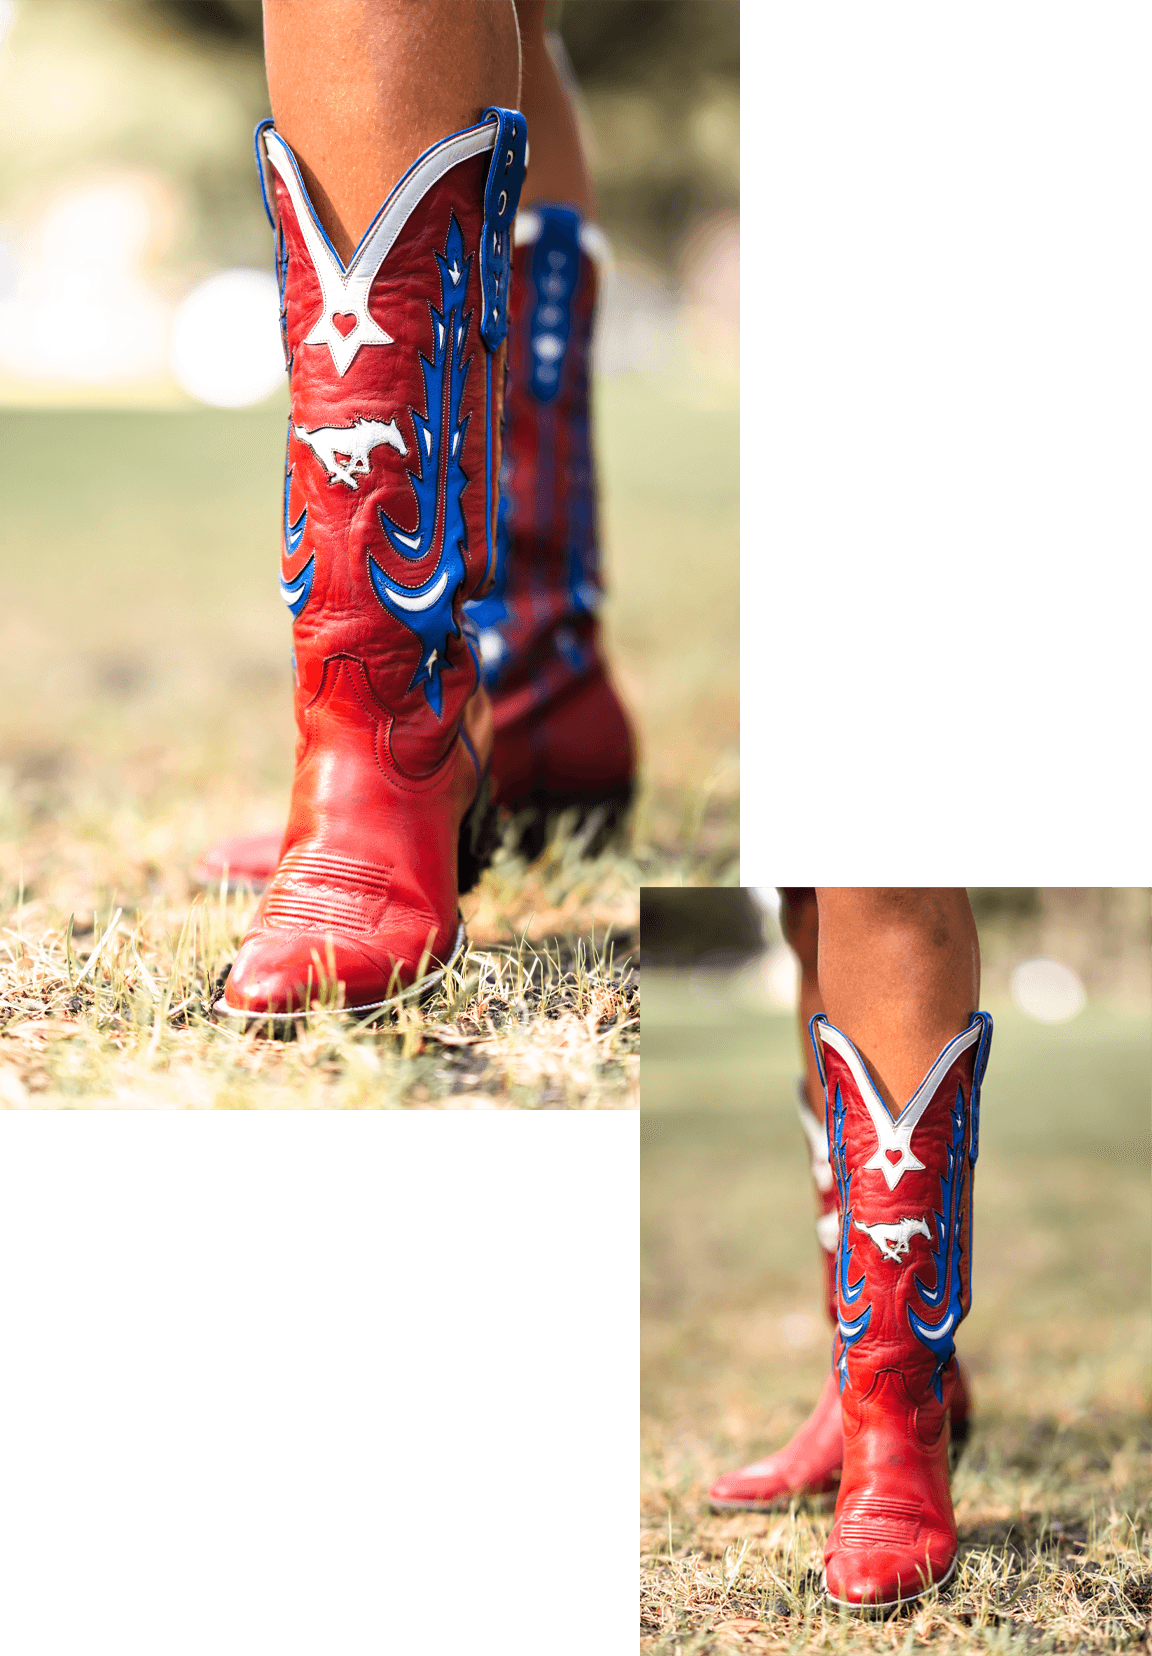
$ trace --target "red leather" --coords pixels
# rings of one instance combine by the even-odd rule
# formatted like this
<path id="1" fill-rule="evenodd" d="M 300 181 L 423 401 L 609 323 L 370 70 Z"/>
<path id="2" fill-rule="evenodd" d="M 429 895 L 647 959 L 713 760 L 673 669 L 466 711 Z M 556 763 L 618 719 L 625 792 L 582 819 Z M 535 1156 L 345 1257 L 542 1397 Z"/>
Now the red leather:
<path id="1" fill-rule="evenodd" d="M 193 877 L 199 884 L 214 885 L 226 878 L 231 885 L 247 884 L 260 889 L 276 869 L 283 838 L 283 830 L 233 836 L 218 840 L 206 851 L 193 871 Z"/>
<path id="2" fill-rule="evenodd" d="M 494 798 L 511 807 L 538 795 L 560 804 L 569 799 L 592 800 L 614 794 L 630 785 L 635 769 L 635 744 L 630 724 L 600 657 L 594 671 L 567 685 L 557 685 L 548 703 L 538 706 L 530 688 L 505 695 L 497 688 L 493 693 L 495 736 L 492 772 Z"/>
<path id="3" fill-rule="evenodd" d="M 598 286 L 597 264 L 582 250 L 570 312 L 571 323 L 555 395 L 543 402 L 534 393 L 531 318 L 540 298 L 533 280 L 534 243 L 523 243 L 515 249 L 510 312 L 507 414 L 503 484 L 507 539 L 501 634 L 510 653 L 498 678 L 491 683 L 496 736 L 493 766 L 494 797 L 510 806 L 539 794 L 559 798 L 607 795 L 628 786 L 636 770 L 636 745 L 632 727 L 604 663 L 598 615 L 573 606 L 569 580 L 572 545 L 579 541 L 589 585 L 600 588 L 595 470 L 590 427 L 589 356 Z"/>
<path id="4" fill-rule="evenodd" d="M 534 797 L 553 803 L 608 798 L 631 785 L 637 764 L 633 729 L 605 666 L 597 615 L 573 608 L 569 578 L 573 532 L 582 542 L 589 583 L 599 591 L 596 484 L 589 425 L 589 353 L 597 291 L 596 263 L 582 252 L 557 394 L 544 404 L 533 394 L 531 320 L 537 298 L 532 279 L 532 243 L 515 248 L 510 299 L 502 486 L 506 526 L 500 631 L 506 653 L 500 672 L 489 676 L 494 718 L 490 778 L 493 801 L 514 807 Z M 288 442 L 292 481 L 287 512 L 292 523 L 306 504 L 311 525 L 319 508 L 327 506 L 326 530 L 351 548 L 363 544 L 371 529 L 370 487 L 392 516 L 412 510 L 405 497 L 404 463 L 389 450 L 373 450 L 371 471 L 354 494 L 341 488 L 339 502 L 328 501 L 311 453 L 292 436 Z M 326 425 L 343 425 L 370 406 L 384 420 L 409 397 L 421 409 L 423 396 L 409 381 L 376 389 L 369 382 L 386 354 L 389 377 L 396 366 L 395 349 L 362 351 L 344 381 L 362 375 L 353 389 L 330 374 L 312 346 L 298 360 L 316 379 L 305 398 L 298 368 L 293 381 L 293 423 L 306 414 Z M 400 314 L 413 326 L 418 347 L 426 352 L 427 302 L 437 284 L 416 238 L 394 249 L 372 288 L 372 314 L 394 335 Z M 231 880 L 262 886 L 274 873 L 281 847 L 281 835 L 232 836 L 210 848 L 194 873 L 203 884 L 219 883 L 227 866 Z M 287 208 L 290 342 L 304 330 L 319 289 L 301 262 L 290 202 Z M 297 656 L 311 694 L 316 650 L 325 648 L 334 617 L 327 612 L 320 644 L 315 591 L 297 627 Z M 363 580 L 332 595 L 353 636 L 338 632 L 337 643 L 353 653 L 360 648 L 364 611 Z M 476 518 L 481 490 L 466 491 L 472 547 L 484 544 Z M 494 370 L 494 443 L 498 466 L 503 375 Z M 288 584 L 306 566 L 312 542 L 307 533 L 304 544 L 283 570 Z M 482 382 L 479 342 L 468 388 L 475 401 Z M 420 710 L 410 694 L 402 705 L 421 729 Z M 460 189 L 451 197 L 463 226 L 465 203 Z M 475 450 L 478 419 L 469 424 L 469 442 Z M 277 180 L 277 203 L 286 194 Z"/>
<path id="5" fill-rule="evenodd" d="M 323 289 L 285 178 L 273 174 L 284 331 L 291 385 L 282 584 L 293 593 L 312 587 L 294 622 L 298 743 L 289 815 L 277 866 L 229 976 L 223 1001 L 235 1013 L 290 1012 L 333 992 L 336 978 L 349 1008 L 379 1004 L 452 955 L 458 933 L 457 838 L 492 750 L 492 714 L 462 623 L 463 603 L 487 587 L 498 482 L 504 346 L 491 358 L 479 335 L 480 287 L 478 251 L 490 154 L 483 152 L 453 164 L 412 207 L 370 285 L 367 312 L 393 343 L 362 344 L 342 375 L 330 345 L 306 338 L 326 312 Z M 425 673 L 426 645 L 377 597 L 372 564 L 394 591 L 415 590 L 444 568 L 455 629 Z M 332 473 L 318 448 L 335 427 L 338 456 L 363 421 L 393 423 L 401 438 L 378 443 L 348 481 Z M 452 416 L 450 372 L 434 398 L 425 375 L 436 354 L 438 315 L 464 322 L 446 361 L 467 362 L 457 415 Z M 449 446 L 458 431 L 453 453 L 468 483 L 462 492 L 462 576 L 447 558 Z M 401 557 L 384 529 L 385 518 L 416 542 L 422 527 L 416 487 L 424 463 L 435 466 L 434 513 L 424 510 L 425 551 L 418 558 Z M 436 255 L 461 272 L 452 296 L 463 293 L 462 310 L 449 312 L 444 295 L 450 291 Z"/>
<path id="6" fill-rule="evenodd" d="M 828 1494 L 839 1484 L 843 1454 L 840 1397 L 837 1376 L 831 1373 L 811 1414 L 781 1451 L 718 1479 L 709 1490 L 709 1503 L 716 1509 L 769 1510 L 786 1507 L 794 1497 Z M 812 1156 L 813 1185 L 820 1219 L 838 1214 L 836 1186 L 827 1157 L 827 1140 L 823 1115 L 815 1124 L 807 1099 L 804 1080 L 798 1083 L 798 1109 L 809 1119 L 804 1123 Z M 971 1400 L 963 1369 L 959 1367 L 951 1408 L 951 1424 L 954 1437 L 966 1436 Z M 834 1327 L 837 1320 L 836 1275 L 837 1251 L 820 1244 L 827 1316 Z M 818 1153 L 812 1142 L 815 1133 L 823 1151 Z"/>
<path id="7" fill-rule="evenodd" d="M 772 1455 L 716 1480 L 709 1491 L 709 1502 L 716 1510 L 783 1510 L 797 1497 L 830 1494 L 840 1483 L 843 1455 L 843 1439 L 840 1392 L 835 1372 L 828 1376 L 816 1407 L 785 1447 Z M 963 1367 L 958 1364 L 950 1414 L 953 1433 L 966 1427 L 971 1404 Z"/>
<path id="8" fill-rule="evenodd" d="M 851 1043 L 822 1019 L 815 1020 L 825 1064 L 828 1132 L 842 1215 L 838 1262 L 838 1326 L 834 1370 L 839 1382 L 844 1449 L 835 1520 L 825 1550 L 827 1590 L 836 1603 L 877 1607 L 914 1597 L 948 1577 L 956 1562 L 957 1538 L 949 1487 L 949 1413 L 958 1383 L 952 1336 L 970 1302 L 971 1196 L 977 1141 L 979 1087 L 991 1023 L 978 1013 L 968 1031 L 949 1044 L 895 1125 Z"/>

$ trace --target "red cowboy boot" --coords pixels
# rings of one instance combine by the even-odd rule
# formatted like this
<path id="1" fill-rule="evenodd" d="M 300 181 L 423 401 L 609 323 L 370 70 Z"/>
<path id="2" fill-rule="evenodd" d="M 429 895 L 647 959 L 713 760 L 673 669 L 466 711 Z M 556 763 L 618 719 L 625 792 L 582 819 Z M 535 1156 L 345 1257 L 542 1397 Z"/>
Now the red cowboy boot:
<path id="1" fill-rule="evenodd" d="M 493 698 L 496 736 L 493 766 L 493 797 L 516 812 L 530 811 L 529 849 L 543 845 L 547 816 L 575 806 L 582 814 L 598 806 L 613 822 L 625 811 L 632 791 L 637 753 L 631 726 L 608 675 L 602 652 L 598 612 L 602 597 L 594 462 L 590 435 L 589 356 L 601 261 L 608 255 L 605 237 L 573 207 L 536 202 L 517 216 L 509 339 L 509 376 L 496 577 L 492 593 L 468 609 L 478 628 L 486 684 Z"/>
<path id="2" fill-rule="evenodd" d="M 465 606 L 478 633 L 484 674 L 496 717 L 491 782 L 493 800 L 522 815 L 521 846 L 531 856 L 542 847 L 549 816 L 568 809 L 602 811 L 602 828 L 588 848 L 594 851 L 625 811 L 633 789 L 636 756 L 633 732 L 604 665 L 597 614 L 601 598 L 595 474 L 589 427 L 589 350 L 604 237 L 573 208 L 537 204 L 517 217 L 509 322 L 506 415 L 493 592 Z M 261 888 L 277 865 L 283 835 L 274 832 L 228 838 L 209 848 L 195 872 L 202 884 L 230 880 Z"/>
<path id="3" fill-rule="evenodd" d="M 796 1498 L 830 1494 L 839 1484 L 843 1454 L 840 1397 L 836 1374 L 830 1373 L 813 1412 L 784 1447 L 768 1457 L 718 1479 L 709 1490 L 709 1502 L 714 1510 L 783 1510 Z M 808 1102 L 805 1079 L 797 1081 L 797 1111 L 809 1145 L 818 1209 L 816 1228 L 824 1270 L 825 1305 L 832 1326 L 837 1322 L 836 1265 L 839 1222 L 835 1181 L 829 1159 L 824 1117 L 815 1115 Z M 958 1367 L 957 1383 L 951 1406 L 951 1430 L 954 1445 L 967 1438 L 970 1401 L 964 1370 Z"/>
<path id="4" fill-rule="evenodd" d="M 511 232 L 524 166 L 525 124 L 520 113 L 491 109 L 478 125 L 444 139 L 423 154 L 392 191 L 346 267 L 334 253 L 308 198 L 296 159 L 268 121 L 256 133 L 262 185 L 270 184 L 291 403 L 286 467 L 281 592 L 293 615 L 298 743 L 289 818 L 277 866 L 225 986 L 224 1010 L 248 1018 L 290 1013 L 341 992 L 348 1009 L 369 1009 L 435 980 L 463 946 L 457 903 L 459 875 L 475 874 L 493 722 L 462 605 L 487 589 L 493 568 Z"/>
<path id="5" fill-rule="evenodd" d="M 882 1100 L 852 1042 L 820 1015 L 812 1020 L 813 1043 L 825 1077 L 829 1139 L 841 1213 L 837 1263 L 838 1323 L 834 1370 L 840 1390 L 845 1455 L 834 1522 L 825 1550 L 827 1592 L 834 1602 L 855 1608 L 885 1609 L 948 1580 L 957 1562 L 957 1537 L 949 1486 L 949 1408 L 958 1378 L 953 1336 L 970 1303 L 972 1183 L 978 1148 L 979 1093 L 991 1036 L 990 1016 L 976 1012 L 968 1029 L 948 1043 L 913 1096 L 895 1118 Z"/>

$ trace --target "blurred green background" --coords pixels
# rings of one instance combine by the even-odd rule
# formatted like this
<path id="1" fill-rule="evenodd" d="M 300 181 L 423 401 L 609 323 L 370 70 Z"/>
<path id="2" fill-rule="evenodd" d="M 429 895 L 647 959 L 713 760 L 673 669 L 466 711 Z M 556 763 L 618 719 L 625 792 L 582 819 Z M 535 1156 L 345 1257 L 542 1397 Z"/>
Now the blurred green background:
<path id="1" fill-rule="evenodd" d="M 200 407 L 173 377 L 166 342 L 186 295 L 224 266 L 270 271 L 270 240 L 255 177 L 250 133 L 266 107 L 257 0 L 0 0 L 0 582 L 0 878 L 50 893 L 56 908 L 85 907 L 129 877 L 163 884 L 217 833 L 276 825 L 285 807 L 291 762 L 289 622 L 276 590 L 286 397 L 281 389 L 251 409 Z M 595 396 L 607 580 L 606 632 L 618 676 L 640 725 L 646 771 L 638 845 L 650 878 L 736 878 L 738 695 L 738 5 L 725 0 L 570 0 L 558 20 L 581 86 L 616 268 L 604 299 Z"/>
<path id="2" fill-rule="evenodd" d="M 1148 1400 L 1152 1361 L 1152 1200 L 1149 1121 L 1152 1096 L 1152 934 L 1148 889 L 1049 891 L 1019 888 L 972 892 L 986 962 L 982 1000 L 996 1021 L 982 1109 L 981 1153 L 976 1176 L 973 1306 L 957 1344 L 972 1373 L 981 1423 L 1013 1443 L 1040 1419 L 1061 1431 L 1077 1420 L 1096 1421 L 1106 1442 L 1148 1441 Z M 642 1090 L 643 1371 L 647 1493 L 654 1525 L 670 1500 L 693 1507 L 717 1472 L 748 1461 L 785 1442 L 813 1404 L 826 1373 L 830 1340 L 820 1301 L 822 1279 L 806 1145 L 796 1119 L 793 1090 L 801 1065 L 798 1033 L 778 959 L 779 929 L 769 914 L 763 927 L 768 952 L 755 952 L 741 895 L 708 893 L 643 892 L 645 991 Z M 1087 992 L 1083 1010 L 1062 1023 L 1043 1023 L 1022 1011 L 1011 990 L 1018 966 L 1042 954 L 1073 968 Z M 677 931 L 677 906 L 693 923 Z"/>
<path id="3" fill-rule="evenodd" d="M 256 184 L 251 142 L 252 127 L 269 112 L 262 68 L 261 0 L 8 0 L 0 10 L 5 35 L 0 126 L 0 208 L 7 239 L 19 237 L 53 190 L 111 169 L 152 172 L 175 197 L 177 212 L 162 253 L 164 269 L 176 275 L 233 264 L 268 264 L 267 229 Z M 739 6 L 736 0 L 565 0 L 552 14 L 584 96 L 599 183 L 602 221 L 624 258 L 641 256 L 674 280 L 690 234 L 710 216 L 735 213 L 739 203 Z"/>

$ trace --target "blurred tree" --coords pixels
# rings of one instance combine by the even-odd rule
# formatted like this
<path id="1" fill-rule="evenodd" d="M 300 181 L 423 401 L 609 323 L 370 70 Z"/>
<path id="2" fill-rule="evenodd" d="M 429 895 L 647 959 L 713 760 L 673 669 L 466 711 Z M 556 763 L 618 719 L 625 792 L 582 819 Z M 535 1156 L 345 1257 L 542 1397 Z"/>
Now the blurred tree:
<path id="1" fill-rule="evenodd" d="M 249 44 L 262 54 L 262 0 L 150 0 L 151 8 L 157 13 L 170 19 L 174 26 L 184 32 L 213 39 Z"/>
<path id="2" fill-rule="evenodd" d="M 641 947 L 644 960 L 662 965 L 680 965 L 708 959 L 733 961 L 761 952 L 764 946 L 760 908 L 745 889 L 692 887 L 681 888 L 645 887 L 641 891 Z"/>
<path id="3" fill-rule="evenodd" d="M 178 204 L 180 229 L 168 250 L 167 267 L 180 283 L 223 264 L 268 264 L 268 238 L 256 182 L 249 134 L 268 109 L 263 69 L 261 0 L 31 0 L 18 6 L 8 39 L 0 113 L 0 214 L 18 224 L 31 219 L 51 192 L 104 169 L 142 169 L 166 179 Z M 738 0 L 568 0 L 559 12 L 559 26 L 584 92 L 600 182 L 601 220 L 621 251 L 641 255 L 672 273 L 682 246 L 697 221 L 739 206 Z"/>
<path id="4" fill-rule="evenodd" d="M 601 220 L 619 247 L 673 270 L 694 224 L 715 214 L 739 210 L 739 0 L 566 0 L 559 11 L 559 28 L 585 99 L 594 140 Z"/>
<path id="5" fill-rule="evenodd" d="M 704 72 L 735 79 L 739 76 L 739 0 L 566 0 L 558 9 L 558 24 L 576 73 L 582 82 L 648 85 L 662 91 L 668 84 L 686 86 Z"/>

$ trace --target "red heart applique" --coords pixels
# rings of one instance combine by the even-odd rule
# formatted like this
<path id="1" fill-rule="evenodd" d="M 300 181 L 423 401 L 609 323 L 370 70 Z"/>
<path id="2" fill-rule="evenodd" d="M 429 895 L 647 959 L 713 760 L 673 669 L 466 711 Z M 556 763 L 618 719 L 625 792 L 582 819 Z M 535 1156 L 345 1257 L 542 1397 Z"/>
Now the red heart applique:
<path id="1" fill-rule="evenodd" d="M 332 320 L 335 327 L 343 339 L 347 339 L 357 324 L 358 319 L 356 313 L 333 313 Z"/>
<path id="2" fill-rule="evenodd" d="M 885 1154 L 890 1163 L 893 1165 L 900 1159 L 903 1153 L 901 1149 L 886 1149 Z"/>

